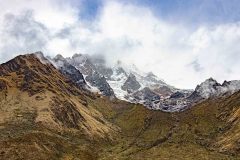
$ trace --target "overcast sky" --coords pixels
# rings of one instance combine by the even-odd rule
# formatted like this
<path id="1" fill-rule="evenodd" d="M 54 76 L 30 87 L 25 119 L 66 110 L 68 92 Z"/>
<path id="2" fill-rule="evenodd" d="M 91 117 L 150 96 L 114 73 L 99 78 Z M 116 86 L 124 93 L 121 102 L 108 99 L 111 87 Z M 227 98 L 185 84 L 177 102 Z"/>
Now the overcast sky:
<path id="1" fill-rule="evenodd" d="M 53 56 L 60 53 L 64 56 L 71 56 L 75 53 L 94 54 L 104 54 L 110 65 L 119 59 L 127 63 L 133 63 L 139 68 L 144 71 L 151 71 L 171 85 L 181 88 L 195 88 L 196 85 L 207 78 L 212 77 L 221 82 L 225 80 L 240 79 L 240 0 L 120 0 L 22 0 L 0 0 L 0 63 L 4 62 L 19 54 L 41 51 L 46 55 Z"/>

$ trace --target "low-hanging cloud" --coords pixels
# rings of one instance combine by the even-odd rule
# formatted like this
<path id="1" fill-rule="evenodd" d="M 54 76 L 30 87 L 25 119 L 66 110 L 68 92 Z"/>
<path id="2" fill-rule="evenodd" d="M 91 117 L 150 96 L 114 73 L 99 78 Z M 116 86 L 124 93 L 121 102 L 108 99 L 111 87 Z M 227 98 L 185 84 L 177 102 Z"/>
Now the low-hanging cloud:
<path id="1" fill-rule="evenodd" d="M 240 55 L 240 48 L 238 45 L 240 41 L 240 23 L 236 22 L 234 23 L 211 25 L 201 25 L 196 27 L 170 22 L 155 16 L 149 8 L 133 5 L 129 3 L 120 3 L 120 1 L 104 1 L 103 5 L 97 16 L 89 22 L 78 17 L 81 11 L 81 5 L 77 8 L 69 2 L 64 9 L 62 1 L 52 0 L 50 1 L 44 1 L 40 11 L 36 7 L 35 1 L 28 4 L 23 2 L 16 12 L 14 9 L 0 12 L 0 23 L 2 27 L 0 27 L 0 61 L 2 62 L 14 56 L 19 53 L 31 52 L 41 50 L 46 54 L 52 56 L 60 53 L 65 56 L 70 56 L 76 53 L 99 54 L 103 54 L 106 58 L 110 65 L 121 59 L 126 63 L 135 63 L 142 71 L 152 71 L 167 82 L 181 88 L 192 88 L 206 78 L 213 77 L 220 81 L 234 79 L 240 79 L 240 65 L 239 61 Z M 4 3 L 15 2 L 13 0 Z"/>

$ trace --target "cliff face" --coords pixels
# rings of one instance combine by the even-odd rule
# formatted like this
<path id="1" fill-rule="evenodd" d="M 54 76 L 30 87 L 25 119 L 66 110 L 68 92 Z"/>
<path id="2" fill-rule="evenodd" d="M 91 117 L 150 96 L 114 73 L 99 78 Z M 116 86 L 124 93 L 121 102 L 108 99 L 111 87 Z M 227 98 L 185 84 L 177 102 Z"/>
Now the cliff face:
<path id="1" fill-rule="evenodd" d="M 91 61 L 86 57 L 80 54 L 76 54 L 71 58 L 66 58 L 66 59 L 60 55 L 55 56 L 54 58 L 50 59 L 53 63 L 61 72 L 72 80 L 76 83 L 82 88 L 88 89 L 88 90 L 92 91 L 96 91 L 102 94 L 102 95 L 114 98 L 115 96 L 113 91 L 109 84 L 107 82 L 105 77 L 97 70 L 101 68 L 102 67 L 95 68 L 98 66 L 93 65 Z"/>

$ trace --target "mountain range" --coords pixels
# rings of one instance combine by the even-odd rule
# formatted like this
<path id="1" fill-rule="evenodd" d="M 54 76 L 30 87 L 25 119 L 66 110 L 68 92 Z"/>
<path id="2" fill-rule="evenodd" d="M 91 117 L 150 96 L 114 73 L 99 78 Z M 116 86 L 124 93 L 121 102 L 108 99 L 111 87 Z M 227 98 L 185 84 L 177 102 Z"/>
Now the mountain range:
<path id="1" fill-rule="evenodd" d="M 124 64 L 120 61 L 117 61 L 115 65 L 111 66 L 108 65 L 103 57 L 99 56 L 92 56 L 80 54 L 76 54 L 71 57 L 65 58 L 59 54 L 53 58 L 48 57 L 49 61 L 51 61 L 54 66 L 64 72 L 68 73 L 70 77 L 73 77 L 77 83 L 84 81 L 86 82 L 86 88 L 93 92 L 97 92 L 105 96 L 116 98 L 134 103 L 142 104 L 150 109 L 157 110 L 161 110 L 167 112 L 171 112 L 182 111 L 190 107 L 195 103 L 203 99 L 207 99 L 211 97 L 234 93 L 240 89 L 240 81 L 236 80 L 232 81 L 225 81 L 222 85 L 212 78 L 208 79 L 196 87 L 196 90 L 185 90 L 176 88 L 166 83 L 151 72 L 147 73 L 142 72 L 133 64 L 128 65 Z M 74 74 L 73 68 L 84 75 L 76 79 Z"/>
<path id="2" fill-rule="evenodd" d="M 0 159 L 79 159 L 84 160 L 105 159 L 177 159 L 181 160 L 190 159 L 240 159 L 240 81 L 226 81 L 221 84 L 210 78 L 200 84 L 193 90 L 178 89 L 166 83 L 152 73 L 142 73 L 133 65 L 128 66 L 119 61 L 112 67 L 107 65 L 104 59 L 87 55 L 77 54 L 69 58 L 58 55 L 54 57 L 46 57 L 40 52 L 30 54 L 20 55 L 9 61 L 0 65 Z"/>

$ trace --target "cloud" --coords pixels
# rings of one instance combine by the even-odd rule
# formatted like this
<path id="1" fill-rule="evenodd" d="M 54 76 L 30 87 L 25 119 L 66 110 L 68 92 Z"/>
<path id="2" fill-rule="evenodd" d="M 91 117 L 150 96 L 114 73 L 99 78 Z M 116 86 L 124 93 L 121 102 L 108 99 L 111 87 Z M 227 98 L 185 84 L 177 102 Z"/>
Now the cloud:
<path id="1" fill-rule="evenodd" d="M 41 50 L 47 52 L 49 50 L 46 48 L 53 37 L 61 30 L 65 28 L 70 25 L 72 25 L 78 21 L 78 12 L 69 1 L 65 2 L 62 0 L 43 0 L 40 2 L 33 0 L 11 0 L 7 1 L 1 1 L 0 12 L 0 62 L 3 62 L 17 55 Z M 55 55 L 50 53 L 49 53 L 47 54 Z"/>
<path id="2" fill-rule="evenodd" d="M 8 1 L 3 1 L 1 2 L 0 11 L 1 18 L 3 18 L 2 14 L 3 15 L 8 13 L 17 15 L 28 10 L 33 10 L 34 12 L 34 16 L 35 20 L 39 22 L 44 24 L 47 27 L 53 29 L 60 29 L 67 25 L 73 24 L 78 18 L 77 17 L 79 13 L 78 11 L 71 2 L 73 2 L 74 1 L 54 0 L 41 0 L 41 2 L 34 0 L 20 0 L 22 1 L 16 0 L 10 0 Z"/>
<path id="3" fill-rule="evenodd" d="M 199 63 L 197 59 L 195 60 L 191 63 L 189 65 L 190 67 L 194 67 L 192 68 L 197 72 L 199 72 L 203 70 L 203 69 Z"/>
<path id="4" fill-rule="evenodd" d="M 10 58 L 15 54 L 40 50 L 49 55 L 61 54 L 65 56 L 70 56 L 76 53 L 99 54 L 103 54 L 110 65 L 120 59 L 126 63 L 135 63 L 142 71 L 152 71 L 167 82 L 181 88 L 193 88 L 206 78 L 213 77 L 220 81 L 234 79 L 240 79 L 240 62 L 239 64 L 240 52 L 239 42 L 240 40 L 240 25 L 238 22 L 212 25 L 203 25 L 193 28 L 187 24 L 178 23 L 174 23 L 155 15 L 150 8 L 118 1 L 102 1 L 102 6 L 95 18 L 90 21 L 81 18 L 81 8 L 85 6 L 80 4 L 74 5 L 77 1 L 70 1 L 66 4 L 61 0 L 53 0 L 49 1 L 45 0 L 40 5 L 35 1 L 31 1 L 23 0 L 23 4 L 15 0 L 10 0 L 0 8 L 0 20 L 0 26 L 5 26 L 0 28 L 1 35 L 0 40 L 0 62 Z M 19 7 L 16 8 L 12 3 L 19 3 Z"/>
<path id="5" fill-rule="evenodd" d="M 2 60 L 12 58 L 12 57 L 17 55 L 18 54 L 29 53 L 42 49 L 47 44 L 48 40 L 48 29 L 46 28 L 40 23 L 34 20 L 32 16 L 32 11 L 27 11 L 21 14 L 22 15 L 17 16 L 10 14 L 6 14 L 4 17 L 3 24 L 3 28 L 0 33 L 0 47 L 1 51 L 0 58 Z"/>

